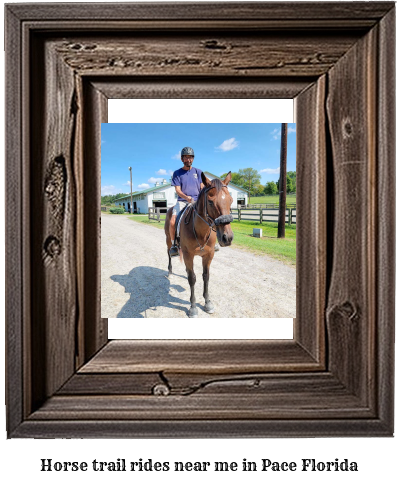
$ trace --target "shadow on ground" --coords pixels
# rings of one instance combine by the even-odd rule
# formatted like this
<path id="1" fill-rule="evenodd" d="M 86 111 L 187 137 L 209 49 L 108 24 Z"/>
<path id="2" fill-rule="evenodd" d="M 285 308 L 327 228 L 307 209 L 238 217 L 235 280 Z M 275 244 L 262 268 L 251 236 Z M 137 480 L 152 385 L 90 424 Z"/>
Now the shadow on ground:
<path id="1" fill-rule="evenodd" d="M 134 267 L 127 275 L 114 275 L 110 278 L 125 288 L 125 293 L 130 294 L 129 300 L 118 313 L 117 318 L 146 318 L 145 312 L 150 309 L 154 309 L 160 306 L 181 310 L 186 314 L 190 305 L 190 302 L 171 295 L 170 292 L 171 288 L 181 293 L 186 290 L 181 286 L 171 284 L 168 278 L 168 273 L 161 269 L 147 266 Z M 178 276 L 186 278 L 186 276 Z"/>

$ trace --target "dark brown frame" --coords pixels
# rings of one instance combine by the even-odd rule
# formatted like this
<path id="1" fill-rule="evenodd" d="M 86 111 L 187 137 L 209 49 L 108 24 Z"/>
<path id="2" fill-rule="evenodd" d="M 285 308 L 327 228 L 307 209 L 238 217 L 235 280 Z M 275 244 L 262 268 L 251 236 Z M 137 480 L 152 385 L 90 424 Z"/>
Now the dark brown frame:
<path id="1" fill-rule="evenodd" d="M 196 3 L 180 4 L 11 4 L 6 6 L 6 34 L 7 204 L 14 210 L 6 213 L 7 339 L 7 416 L 9 437 L 159 437 L 393 435 L 394 257 L 394 76 L 395 14 L 393 2 L 281 3 L 244 3 Z M 298 312 L 292 341 L 107 341 L 107 322 L 100 319 L 99 250 L 99 197 L 100 123 L 106 121 L 107 98 L 147 98 L 247 98 L 294 97 L 297 116 L 298 210 Z"/>

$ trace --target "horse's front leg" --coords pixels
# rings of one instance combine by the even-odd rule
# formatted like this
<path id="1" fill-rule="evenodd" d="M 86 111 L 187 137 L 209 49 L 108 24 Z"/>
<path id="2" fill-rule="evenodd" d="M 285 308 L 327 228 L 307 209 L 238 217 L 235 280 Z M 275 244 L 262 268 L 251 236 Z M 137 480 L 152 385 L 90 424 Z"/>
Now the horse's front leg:
<path id="1" fill-rule="evenodd" d="M 196 276 L 194 272 L 194 256 L 188 253 L 183 251 L 184 262 L 185 262 L 188 279 L 191 291 L 190 302 L 191 302 L 191 306 L 188 313 L 189 318 L 198 318 L 198 311 L 196 305 L 195 290 Z"/>
<path id="2" fill-rule="evenodd" d="M 204 288 L 204 292 L 203 296 L 205 300 L 205 311 L 210 314 L 214 313 L 215 309 L 209 298 L 209 294 L 208 290 L 210 271 L 210 265 L 212 261 L 213 257 L 213 252 L 202 257 L 203 265 L 203 276 Z"/>

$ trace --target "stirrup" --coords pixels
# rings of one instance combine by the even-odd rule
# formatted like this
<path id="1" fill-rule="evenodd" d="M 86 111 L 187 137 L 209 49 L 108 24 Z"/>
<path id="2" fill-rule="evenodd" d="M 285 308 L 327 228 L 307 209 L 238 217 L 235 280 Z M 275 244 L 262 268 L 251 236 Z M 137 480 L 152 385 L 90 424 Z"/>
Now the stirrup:
<path id="1" fill-rule="evenodd" d="M 175 257 L 179 256 L 179 251 L 177 245 L 172 245 L 172 246 L 169 250 L 169 256 L 171 257 Z"/>

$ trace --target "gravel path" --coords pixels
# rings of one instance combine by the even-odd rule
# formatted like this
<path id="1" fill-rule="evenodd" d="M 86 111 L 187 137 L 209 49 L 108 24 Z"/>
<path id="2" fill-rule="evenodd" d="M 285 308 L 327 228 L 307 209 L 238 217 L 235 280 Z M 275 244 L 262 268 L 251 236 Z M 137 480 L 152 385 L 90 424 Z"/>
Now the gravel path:
<path id="1" fill-rule="evenodd" d="M 184 265 L 179 258 L 172 259 L 173 275 L 168 279 L 168 261 L 163 224 L 159 223 L 159 228 L 135 222 L 122 215 L 109 215 L 102 213 L 101 264 L 101 284 L 102 318 L 187 318 L 187 313 L 190 306 L 190 290 Z M 293 318 L 296 314 L 296 272 L 294 268 L 266 256 L 259 256 L 243 250 L 226 247 L 216 253 L 211 265 L 209 288 L 210 298 L 216 309 L 215 314 L 209 315 L 204 310 L 202 271 L 202 259 L 195 257 L 195 272 L 197 276 L 196 295 L 199 318 Z"/>

